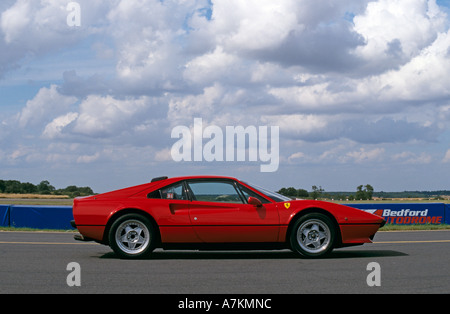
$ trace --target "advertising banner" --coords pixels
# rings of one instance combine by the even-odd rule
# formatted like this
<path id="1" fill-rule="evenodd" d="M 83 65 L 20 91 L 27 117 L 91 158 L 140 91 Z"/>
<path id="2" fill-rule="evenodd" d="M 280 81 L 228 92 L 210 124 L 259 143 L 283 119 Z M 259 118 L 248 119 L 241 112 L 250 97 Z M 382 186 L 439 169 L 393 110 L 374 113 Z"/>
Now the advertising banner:
<path id="1" fill-rule="evenodd" d="M 360 209 L 383 217 L 388 224 L 441 224 L 445 223 L 445 218 L 446 204 L 440 203 L 420 203 L 386 204 L 380 203 L 382 204 L 346 204 L 348 206 Z"/>
<path id="2" fill-rule="evenodd" d="M 36 206 L 14 205 L 0 205 L 0 227 L 24 227 L 40 229 L 53 229 L 74 230 L 70 223 L 73 218 L 72 210 L 72 206 Z M 384 203 L 376 204 L 346 204 L 345 205 L 367 211 L 383 217 L 390 224 L 450 224 L 450 204 L 436 203 L 418 203 L 388 204 Z"/>
<path id="3" fill-rule="evenodd" d="M 450 204 L 445 204 L 445 222 L 443 223 L 447 224 L 450 224 Z"/>

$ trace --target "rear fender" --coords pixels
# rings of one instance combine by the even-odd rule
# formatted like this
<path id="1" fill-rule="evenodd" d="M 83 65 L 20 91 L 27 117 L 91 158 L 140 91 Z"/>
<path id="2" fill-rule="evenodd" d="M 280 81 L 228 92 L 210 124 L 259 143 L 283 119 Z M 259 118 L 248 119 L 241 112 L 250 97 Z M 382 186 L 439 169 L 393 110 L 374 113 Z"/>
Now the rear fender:
<path id="1" fill-rule="evenodd" d="M 118 218 L 124 215 L 133 213 L 134 214 L 139 214 L 149 219 L 153 226 L 156 234 L 158 238 L 157 237 L 157 242 L 159 245 L 160 241 L 160 231 L 158 225 L 153 217 L 148 213 L 147 212 L 140 209 L 134 208 L 122 208 L 122 209 L 114 211 L 110 217 L 109 218 L 107 223 L 105 227 L 105 230 L 103 236 L 103 243 L 108 245 L 109 243 L 108 235 L 112 225 Z"/>

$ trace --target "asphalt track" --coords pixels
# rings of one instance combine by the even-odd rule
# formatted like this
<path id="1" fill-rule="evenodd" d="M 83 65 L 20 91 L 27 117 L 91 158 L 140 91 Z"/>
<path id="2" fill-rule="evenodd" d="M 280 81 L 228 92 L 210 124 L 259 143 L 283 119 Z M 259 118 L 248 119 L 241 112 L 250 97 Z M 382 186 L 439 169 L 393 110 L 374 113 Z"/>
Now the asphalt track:
<path id="1" fill-rule="evenodd" d="M 143 260 L 120 260 L 108 247 L 93 243 L 84 243 L 73 240 L 73 233 L 21 232 L 0 232 L 0 294 L 13 294 L 43 293 L 47 294 L 108 293 L 131 294 L 138 293 L 161 294 L 266 294 L 310 294 L 333 293 L 356 294 L 393 293 L 450 294 L 450 230 L 445 231 L 379 232 L 375 238 L 375 243 L 361 246 L 336 250 L 329 257 L 322 259 L 302 259 L 288 250 L 274 251 L 234 251 L 230 252 L 188 251 L 155 251 L 151 258 Z M 371 276 L 373 269 L 366 269 L 371 261 L 380 265 L 379 286 L 369 286 L 366 279 Z M 79 264 L 79 286 L 69 286 L 66 279 L 74 274 L 67 266 L 71 261 Z"/>

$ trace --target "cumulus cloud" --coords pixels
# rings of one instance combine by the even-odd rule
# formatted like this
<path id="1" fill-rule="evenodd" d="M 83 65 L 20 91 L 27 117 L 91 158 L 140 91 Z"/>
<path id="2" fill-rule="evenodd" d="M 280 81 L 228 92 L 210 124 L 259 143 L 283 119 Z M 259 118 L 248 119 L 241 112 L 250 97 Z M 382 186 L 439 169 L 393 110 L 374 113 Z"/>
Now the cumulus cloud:
<path id="1" fill-rule="evenodd" d="M 202 118 L 205 125 L 272 125 L 280 127 L 282 160 L 292 165 L 310 162 L 326 164 L 330 162 L 361 164 L 380 161 L 409 164 L 431 164 L 433 154 L 426 152 L 422 154 L 411 148 L 426 143 L 443 151 L 440 141 L 448 135 L 449 101 L 450 41 L 449 18 L 435 0 L 345 0 L 339 1 L 317 0 L 246 1 L 234 0 L 155 0 L 79 1 L 82 12 L 81 27 L 75 28 L 66 25 L 66 0 L 48 1 L 13 0 L 0 3 L 0 73 L 1 83 L 15 84 L 19 81 L 41 86 L 36 93 L 24 101 L 17 97 L 16 126 L 1 115 L 0 138 L 4 143 L 14 132 L 21 147 L 9 140 L 3 159 L 16 160 L 27 158 L 31 160 L 62 160 L 85 166 L 105 159 L 114 160 L 118 145 L 126 145 L 131 150 L 148 151 L 152 161 L 168 161 L 171 128 L 179 124 L 191 126 L 194 118 Z M 25 138 L 31 137 L 44 142 L 66 144 L 63 153 L 57 153 L 56 148 L 38 152 Z M 93 138 L 101 145 L 112 145 L 99 152 L 88 145 Z M 72 156 L 71 145 L 82 145 L 85 152 Z M 50 65 L 55 57 L 59 66 L 36 66 L 41 60 Z M 51 71 L 54 79 L 48 82 L 46 73 Z M 404 145 L 395 151 L 389 144 Z"/>
<path id="2" fill-rule="evenodd" d="M 345 157 L 341 158 L 344 160 L 353 159 L 356 163 L 371 162 L 382 159 L 384 154 L 385 150 L 384 148 L 376 148 L 371 150 L 367 150 L 364 148 L 362 148 L 358 151 L 352 151 L 347 153 Z"/>
<path id="3" fill-rule="evenodd" d="M 26 127 L 32 127 L 39 126 L 43 124 L 59 114 L 66 112 L 71 105 L 78 100 L 74 97 L 61 95 L 58 91 L 57 85 L 52 85 L 49 87 L 42 87 L 32 100 L 27 101 L 25 108 L 23 108 L 18 116 L 18 125 L 23 128 Z"/>
<path id="4" fill-rule="evenodd" d="M 371 66 L 379 71 L 394 68 L 407 62 L 418 54 L 435 40 L 439 33 L 445 31 L 446 23 L 446 16 L 439 8 L 434 0 L 415 0 L 411 1 L 397 0 L 382 0 L 368 3 L 367 7 L 364 13 L 354 18 L 354 30 L 364 38 L 365 44 L 356 48 L 355 54 L 367 61 L 367 66 Z"/>
<path id="5" fill-rule="evenodd" d="M 392 156 L 393 160 L 402 162 L 408 164 L 427 164 L 431 162 L 433 157 L 429 154 L 423 152 L 418 155 L 418 154 L 412 152 L 406 151 L 401 153 Z"/>
<path id="6" fill-rule="evenodd" d="M 116 99 L 110 96 L 103 97 L 94 95 L 89 97 L 80 104 L 80 110 L 79 114 L 74 122 L 73 131 L 76 133 L 92 137 L 99 137 L 114 136 L 128 129 L 139 115 L 142 114 L 149 102 L 147 97 L 142 97 L 138 99 L 126 99 L 124 100 Z"/>
<path id="7" fill-rule="evenodd" d="M 445 154 L 444 158 L 442 160 L 443 163 L 450 163 L 450 149 L 448 149 Z"/>
<path id="8" fill-rule="evenodd" d="M 51 123 L 47 124 L 43 132 L 43 137 L 51 139 L 56 138 L 61 136 L 61 133 L 63 129 L 78 118 L 78 113 L 74 112 L 71 112 L 64 115 L 58 117 L 54 119 Z"/>

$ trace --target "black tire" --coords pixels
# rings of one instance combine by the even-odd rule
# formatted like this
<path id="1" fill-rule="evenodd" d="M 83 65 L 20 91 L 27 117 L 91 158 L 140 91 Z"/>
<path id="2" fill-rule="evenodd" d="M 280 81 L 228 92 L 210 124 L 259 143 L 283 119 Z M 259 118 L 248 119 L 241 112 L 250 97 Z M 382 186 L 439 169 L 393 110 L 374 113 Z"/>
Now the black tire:
<path id="1" fill-rule="evenodd" d="M 331 219 L 326 215 L 318 213 L 310 213 L 299 218 L 294 224 L 290 233 L 290 241 L 291 249 L 305 257 L 312 258 L 317 258 L 325 256 L 333 250 L 336 237 L 336 232 L 335 227 Z"/>
<path id="2" fill-rule="evenodd" d="M 146 257 L 154 250 L 156 241 L 154 229 L 152 224 L 149 219 L 142 215 L 136 214 L 126 214 L 126 215 L 119 217 L 112 225 L 109 232 L 109 245 L 120 258 L 134 259 Z"/>

